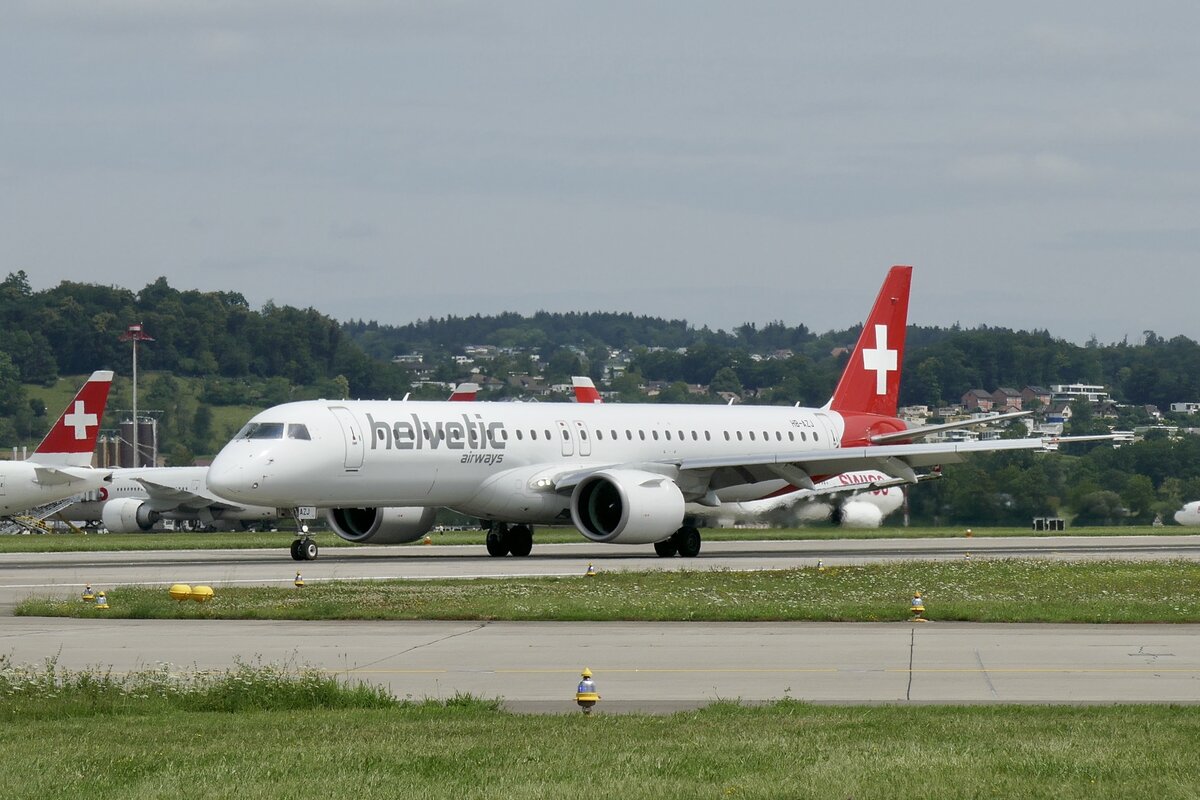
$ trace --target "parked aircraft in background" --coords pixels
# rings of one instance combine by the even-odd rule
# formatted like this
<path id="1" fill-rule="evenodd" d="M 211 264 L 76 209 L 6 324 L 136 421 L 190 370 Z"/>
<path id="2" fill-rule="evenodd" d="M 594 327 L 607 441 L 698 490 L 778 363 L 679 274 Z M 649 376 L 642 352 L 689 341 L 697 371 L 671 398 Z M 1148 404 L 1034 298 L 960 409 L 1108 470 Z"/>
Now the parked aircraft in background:
<path id="1" fill-rule="evenodd" d="M 278 516 L 276 508 L 230 503 L 210 493 L 206 485 L 207 467 L 187 467 L 125 468 L 113 470 L 111 483 L 88 493 L 80 500 L 64 509 L 63 516 L 74 521 L 100 523 L 111 533 L 132 533 L 150 531 L 161 519 L 203 527 L 224 523 L 251 524 L 275 520 Z"/>
<path id="2" fill-rule="evenodd" d="M 919 479 L 918 470 L 963 460 L 971 452 L 1047 449 L 1046 438 L 918 443 L 932 432 L 981 423 L 974 421 L 909 429 L 896 415 L 912 267 L 891 268 L 830 402 L 821 408 L 642 404 L 490 404 L 317 401 L 289 403 L 260 412 L 219 452 L 208 473 L 209 488 L 234 503 L 323 508 L 334 531 L 348 541 L 382 543 L 414 541 L 431 527 L 436 509 L 443 506 L 485 521 L 489 553 L 527 555 L 532 547 L 533 525 L 572 523 L 589 541 L 611 544 L 654 544 L 659 555 L 698 555 L 702 537 L 687 513 L 688 503 L 710 508 L 805 490 L 844 473 L 875 470 L 913 484 Z M 316 558 L 317 545 L 307 538 L 293 542 L 293 558 Z"/>
<path id="3" fill-rule="evenodd" d="M 1182 509 L 1176 512 L 1174 516 L 1177 523 L 1184 526 L 1200 526 L 1200 501 L 1194 501 L 1185 504 Z"/>
<path id="4" fill-rule="evenodd" d="M 906 480 L 892 477 L 876 470 L 843 473 L 817 484 L 812 490 L 802 489 L 768 498 L 737 503 L 723 503 L 719 508 L 711 509 L 688 504 L 688 513 L 698 517 L 714 519 L 719 526 L 766 521 L 785 526 L 808 522 L 829 522 L 851 528 L 877 528 L 884 518 L 903 506 Z M 922 480 L 938 474 L 918 476 Z"/>
<path id="5" fill-rule="evenodd" d="M 65 499 L 82 492 L 98 488 L 110 480 L 111 471 L 91 468 L 91 463 L 113 376 L 113 371 L 96 371 L 75 396 L 27 461 L 0 461 L 0 515 L 9 516 Z"/>

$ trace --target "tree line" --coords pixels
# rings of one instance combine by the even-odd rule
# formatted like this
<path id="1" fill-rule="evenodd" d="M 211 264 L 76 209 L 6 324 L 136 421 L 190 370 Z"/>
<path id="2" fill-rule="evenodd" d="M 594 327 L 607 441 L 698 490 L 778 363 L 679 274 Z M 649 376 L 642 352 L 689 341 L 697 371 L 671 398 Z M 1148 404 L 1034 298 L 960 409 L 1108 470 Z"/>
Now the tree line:
<path id="1" fill-rule="evenodd" d="M 668 384 L 656 397 L 663 402 L 697 402 L 688 385 L 706 385 L 712 392 L 734 392 L 750 402 L 821 404 L 830 396 L 861 327 L 816 334 L 803 325 L 748 323 L 728 331 L 693 326 L 689 322 L 617 313 L 548 313 L 432 318 L 400 326 L 359 320 L 342 323 L 315 310 L 268 304 L 253 310 L 241 293 L 177 290 L 162 277 L 139 290 L 67 281 L 44 291 L 32 291 L 25 272 L 14 272 L 0 286 L 0 442 L 16 443 L 41 433 L 34 421 L 45 411 L 29 401 L 23 384 L 50 384 L 61 375 L 82 375 L 104 367 L 128 375 L 129 347 L 119 336 L 131 322 L 141 322 L 156 341 L 139 351 L 140 367 L 159 374 L 145 386 L 147 401 L 165 409 L 163 449 L 180 455 L 210 452 L 222 443 L 211 421 L 214 405 L 264 406 L 311 397 L 398 398 L 410 390 L 412 374 L 390 361 L 394 354 L 422 351 L 435 379 L 453 382 L 469 377 L 452 359 L 469 345 L 489 344 L 514 350 L 481 366 L 485 374 L 543 371 L 550 381 L 584 373 L 602 381 L 614 350 L 622 353 L 623 374 L 608 383 L 621 401 L 645 401 L 644 385 L 652 380 Z M 1079 382 L 1107 385 L 1115 400 L 1136 406 L 1200 400 L 1200 344 L 1181 335 L 1168 339 L 1146 330 L 1141 342 L 1073 344 L 1042 330 L 909 326 L 900 402 L 938 406 L 957 401 L 969 389 Z M 1200 436 L 1181 441 L 1152 440 L 1116 449 L 1104 447 L 1067 460 L 1012 456 L 977 459 L 948 470 L 946 479 L 912 491 L 912 513 L 923 519 L 955 523 L 976 518 L 1017 520 L 1067 507 L 1084 519 L 1116 518 L 1144 520 L 1178 500 L 1200 497 L 1200 458 L 1193 451 Z M 1082 431 L 1104 427 L 1084 410 L 1076 424 Z"/>

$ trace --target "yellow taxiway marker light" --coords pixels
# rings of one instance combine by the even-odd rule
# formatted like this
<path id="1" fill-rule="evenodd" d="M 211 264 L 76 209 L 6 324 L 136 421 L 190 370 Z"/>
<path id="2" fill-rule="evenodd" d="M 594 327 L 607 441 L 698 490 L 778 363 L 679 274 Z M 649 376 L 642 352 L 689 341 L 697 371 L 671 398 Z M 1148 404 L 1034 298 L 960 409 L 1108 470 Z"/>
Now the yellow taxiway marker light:
<path id="1" fill-rule="evenodd" d="M 590 713 L 592 708 L 600 700 L 600 696 L 596 693 L 596 689 L 590 669 L 585 667 L 581 674 L 581 679 L 577 687 L 576 696 L 576 701 L 585 715 Z"/>
<path id="2" fill-rule="evenodd" d="M 969 538 L 973 536 L 973 532 L 972 529 L 968 528 L 965 532 L 965 536 Z"/>
<path id="3" fill-rule="evenodd" d="M 214 595 L 214 591 L 211 587 L 202 585 L 192 587 L 189 598 L 199 603 L 203 603 L 212 599 Z"/>
<path id="4" fill-rule="evenodd" d="M 302 588 L 305 584 L 300 572 L 298 571 L 296 574 L 294 581 L 294 585 L 298 588 Z"/>
<path id="5" fill-rule="evenodd" d="M 109 609 L 109 605 L 104 591 L 99 591 L 96 596 L 96 608 L 101 609 Z"/>
<path id="6" fill-rule="evenodd" d="M 927 622 L 922 616 L 925 610 L 923 598 L 919 591 L 914 593 L 911 603 L 912 622 Z"/>
<path id="7" fill-rule="evenodd" d="M 427 535 L 423 537 L 423 544 L 427 545 L 431 545 L 432 544 L 432 540 L 431 536 Z"/>
<path id="8" fill-rule="evenodd" d="M 593 565 L 589 563 L 585 573 L 585 577 L 589 577 L 594 576 L 596 572 Z"/>
<path id="9" fill-rule="evenodd" d="M 91 586 L 88 583 L 85 587 L 82 593 L 82 602 L 93 602 L 96 598 Z"/>
<path id="10" fill-rule="evenodd" d="M 191 598 L 192 586 L 185 584 L 173 584 L 168 591 L 170 598 L 177 601 L 183 601 Z"/>

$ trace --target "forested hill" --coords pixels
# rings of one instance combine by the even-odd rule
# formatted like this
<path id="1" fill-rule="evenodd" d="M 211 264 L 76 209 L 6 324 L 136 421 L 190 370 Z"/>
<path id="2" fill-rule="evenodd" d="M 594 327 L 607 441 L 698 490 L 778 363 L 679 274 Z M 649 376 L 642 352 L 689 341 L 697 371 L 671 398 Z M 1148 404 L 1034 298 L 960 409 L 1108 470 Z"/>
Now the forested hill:
<path id="1" fill-rule="evenodd" d="M 769 401 L 822 402 L 830 393 L 859 329 L 814 334 L 804 326 L 748 324 L 727 332 L 670 320 L 616 313 L 539 313 L 528 317 L 512 313 L 426 320 L 396 327 L 361 321 L 341 323 L 315 310 L 270 304 L 255 310 L 236 292 L 179 291 L 160 278 L 137 292 L 117 287 L 65 282 L 44 291 L 32 292 L 26 274 L 18 271 L 0 283 L 0 390 L 15 383 L 49 383 L 61 374 L 84 374 L 101 367 L 128 373 L 129 346 L 118 339 L 129 323 L 142 321 L 156 342 L 140 350 L 141 367 L 218 381 L 275 380 L 306 386 L 334 381 L 356 397 L 402 396 L 412 376 L 389 361 L 394 354 L 421 351 L 441 381 L 463 379 L 467 373 L 449 358 L 468 345 L 495 345 L 526 353 L 537 351 L 550 379 L 584 371 L 598 376 L 612 351 L 625 351 L 630 373 L 638 379 L 733 385 Z M 937 405 L 958 400 L 969 389 L 1081 381 L 1106 385 L 1119 402 L 1167 407 L 1170 402 L 1200 401 L 1200 345 L 1186 337 L 1164 338 L 1147 331 L 1144 342 L 1081 346 L 1055 338 L 1047 331 L 1024 332 L 998 328 L 959 329 L 912 326 L 909 330 L 901 402 Z M 483 368 L 529 365 L 518 357 Z M 12 413 L 3 394 L 0 415 Z"/>

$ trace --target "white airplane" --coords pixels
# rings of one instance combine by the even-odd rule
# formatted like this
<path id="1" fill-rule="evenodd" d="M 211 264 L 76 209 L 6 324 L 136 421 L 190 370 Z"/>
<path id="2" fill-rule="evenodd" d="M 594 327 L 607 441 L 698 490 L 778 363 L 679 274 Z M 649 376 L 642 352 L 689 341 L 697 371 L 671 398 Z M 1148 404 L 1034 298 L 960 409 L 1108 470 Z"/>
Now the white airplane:
<path id="1" fill-rule="evenodd" d="M 208 471 L 208 488 L 231 502 L 323 508 L 331 527 L 344 540 L 384 544 L 414 541 L 431 528 L 436 508 L 445 507 L 478 518 L 488 526 L 487 549 L 494 555 L 527 555 L 532 547 L 532 525 L 572 523 L 589 541 L 611 544 L 654 544 L 660 555 L 696 556 L 702 539 L 687 511 L 688 504 L 706 508 L 761 499 L 796 489 L 814 490 L 818 483 L 845 473 L 875 469 L 910 483 L 918 481 L 917 470 L 960 461 L 973 452 L 1047 449 L 1044 438 L 918 443 L 931 432 L 978 424 L 978 420 L 910 429 L 896 415 L 912 267 L 890 269 L 832 399 L 822 408 L 643 404 L 480 404 L 371 401 L 308 401 L 280 405 L 259 413 L 220 452 Z M 317 544 L 304 537 L 292 543 L 296 560 L 316 558 Z"/>
<path id="2" fill-rule="evenodd" d="M 111 533 L 133 533 L 150 531 L 160 519 L 209 525 L 233 522 L 244 524 L 278 519 L 277 508 L 230 503 L 208 492 L 206 485 L 207 467 L 158 467 L 154 468 L 125 468 L 113 470 L 111 483 L 88 493 L 63 511 L 61 515 L 71 520 L 100 523 Z"/>
<path id="3" fill-rule="evenodd" d="M 1177 523 L 1184 526 L 1196 526 L 1200 525 L 1200 501 L 1194 501 L 1185 504 L 1182 509 L 1176 512 L 1174 516 Z"/>
<path id="4" fill-rule="evenodd" d="M 98 371 L 93 373 L 56 421 L 46 436 L 27 460 L 0 462 L 0 515 L 9 516 L 65 499 L 82 492 L 99 488 L 110 479 L 111 470 L 94 469 L 90 465 L 113 376 L 113 371 Z"/>

